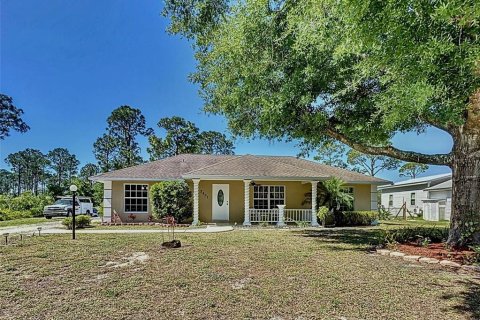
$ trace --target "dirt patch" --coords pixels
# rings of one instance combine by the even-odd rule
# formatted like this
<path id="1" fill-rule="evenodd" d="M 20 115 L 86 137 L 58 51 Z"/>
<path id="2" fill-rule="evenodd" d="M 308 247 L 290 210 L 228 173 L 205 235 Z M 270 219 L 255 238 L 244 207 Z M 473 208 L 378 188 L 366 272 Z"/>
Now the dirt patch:
<path id="1" fill-rule="evenodd" d="M 110 261 L 105 264 L 104 267 L 115 268 L 119 268 L 131 266 L 135 264 L 137 262 L 141 263 L 145 263 L 149 258 L 148 254 L 144 252 L 135 252 L 129 256 L 124 257 L 122 261 Z"/>
<path id="2" fill-rule="evenodd" d="M 247 284 L 251 281 L 251 278 L 245 278 L 238 280 L 232 283 L 231 285 L 232 289 L 237 290 L 244 289 Z"/>
<path id="3" fill-rule="evenodd" d="M 427 246 L 419 246 L 413 243 L 406 244 L 398 244 L 397 247 L 398 250 L 409 255 L 415 255 L 442 260 L 448 260 L 457 262 L 462 264 L 470 262 L 473 256 L 474 252 L 466 249 L 460 250 L 454 250 L 446 249 L 443 243 L 434 243 Z"/>

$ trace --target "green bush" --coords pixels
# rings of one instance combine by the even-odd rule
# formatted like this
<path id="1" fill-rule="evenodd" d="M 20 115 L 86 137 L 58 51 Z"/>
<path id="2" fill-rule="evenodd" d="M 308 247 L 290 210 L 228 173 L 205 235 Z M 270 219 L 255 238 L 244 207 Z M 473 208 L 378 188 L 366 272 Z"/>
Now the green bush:
<path id="1" fill-rule="evenodd" d="M 22 212 L 27 212 L 31 213 L 31 216 L 38 217 L 43 215 L 43 210 L 44 206 L 51 204 L 55 201 L 51 196 L 47 195 L 35 195 L 31 192 L 24 192 L 19 196 L 15 197 L 11 196 L 6 196 L 4 195 L 0 196 L 0 210 L 7 210 Z"/>
<path id="2" fill-rule="evenodd" d="M 8 209 L 0 208 L 0 221 L 12 220 L 17 219 L 28 218 L 32 218 L 33 216 L 31 212 L 27 211 L 16 211 Z"/>
<path id="3" fill-rule="evenodd" d="M 344 212 L 339 212 L 335 214 L 335 226 L 364 226 L 371 225 L 373 221 L 378 219 L 378 211 L 342 211 Z"/>
<path id="4" fill-rule="evenodd" d="M 432 243 L 439 243 L 444 242 L 447 240 L 449 233 L 449 229 L 445 228 L 431 227 L 420 226 L 418 227 L 407 227 L 396 229 L 384 230 L 382 231 L 381 240 L 382 244 L 387 245 L 392 245 L 396 243 L 411 243 L 409 242 L 423 243 L 427 241 L 427 240 Z"/>
<path id="5" fill-rule="evenodd" d="M 76 228 L 84 228 L 91 225 L 91 217 L 87 215 L 80 215 L 75 217 L 75 224 Z M 73 222 L 73 218 L 71 217 L 66 217 L 61 223 L 67 227 L 67 229 L 72 229 Z"/>
<path id="6" fill-rule="evenodd" d="M 182 221 L 191 216 L 193 211 L 192 204 L 192 194 L 186 182 L 182 181 L 162 181 L 151 186 L 150 191 L 151 206 L 152 208 L 154 217 L 158 219 L 167 216 L 174 216 L 177 221 Z"/>

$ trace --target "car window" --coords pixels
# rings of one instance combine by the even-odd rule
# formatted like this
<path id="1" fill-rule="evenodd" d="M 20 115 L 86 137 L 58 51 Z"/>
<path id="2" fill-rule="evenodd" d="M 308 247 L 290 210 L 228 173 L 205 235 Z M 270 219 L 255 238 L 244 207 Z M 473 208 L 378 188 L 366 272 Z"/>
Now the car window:
<path id="1" fill-rule="evenodd" d="M 90 199 L 80 199 L 80 202 L 85 203 L 90 203 L 91 202 Z"/>
<path id="2" fill-rule="evenodd" d="M 60 199 L 56 201 L 55 204 L 60 205 L 70 205 L 72 204 L 72 200 L 70 199 Z"/>

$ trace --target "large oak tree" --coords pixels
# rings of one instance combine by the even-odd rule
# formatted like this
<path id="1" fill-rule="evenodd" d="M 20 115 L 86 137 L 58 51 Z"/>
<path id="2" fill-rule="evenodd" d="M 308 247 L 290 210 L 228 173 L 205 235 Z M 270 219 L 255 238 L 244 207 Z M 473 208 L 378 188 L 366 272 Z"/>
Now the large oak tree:
<path id="1" fill-rule="evenodd" d="M 405 161 L 450 166 L 453 172 L 453 189 L 450 245 L 460 245 L 466 241 L 480 242 L 480 5 L 477 0 L 286 0 L 282 1 L 268 0 L 235 1 L 219 0 L 167 0 L 165 12 L 171 19 L 170 32 L 182 34 L 193 41 L 198 63 L 197 71 L 191 78 L 200 85 L 207 111 L 225 115 L 234 134 L 250 137 L 256 135 L 268 138 L 284 137 L 303 140 L 314 145 L 327 138 L 334 138 L 361 152 L 392 157 Z M 429 154 L 399 149 L 392 145 L 391 139 L 396 133 L 409 131 L 422 132 L 429 125 L 450 133 L 454 142 L 451 152 L 444 154 Z M 472 222 L 477 228 L 471 232 Z"/>

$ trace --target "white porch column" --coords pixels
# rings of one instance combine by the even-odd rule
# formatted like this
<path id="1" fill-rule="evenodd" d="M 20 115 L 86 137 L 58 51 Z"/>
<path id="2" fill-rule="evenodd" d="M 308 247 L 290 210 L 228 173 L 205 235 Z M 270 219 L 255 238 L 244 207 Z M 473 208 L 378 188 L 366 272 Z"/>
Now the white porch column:
<path id="1" fill-rule="evenodd" d="M 192 179 L 193 181 L 193 218 L 192 225 L 197 225 L 199 222 L 199 185 L 200 179 Z"/>
<path id="2" fill-rule="evenodd" d="M 313 227 L 318 227 L 319 225 L 317 219 L 316 209 L 317 205 L 317 189 L 318 181 L 311 181 L 312 187 L 312 202 L 311 200 L 312 206 L 311 225 Z"/>
<path id="3" fill-rule="evenodd" d="M 284 216 L 285 208 L 287 206 L 283 205 L 277 205 L 277 206 L 279 210 L 279 218 L 277 224 L 278 227 L 282 227 L 286 225 L 285 222 Z"/>
<path id="4" fill-rule="evenodd" d="M 103 213 L 102 222 L 106 222 L 108 223 L 112 222 L 112 206 L 111 202 L 112 198 L 112 181 L 103 181 L 104 186 L 103 205 Z"/>
<path id="5" fill-rule="evenodd" d="M 244 182 L 244 220 L 243 225 L 245 226 L 249 226 L 251 225 L 250 218 L 249 210 L 250 204 L 250 186 L 251 180 L 243 180 Z"/>

